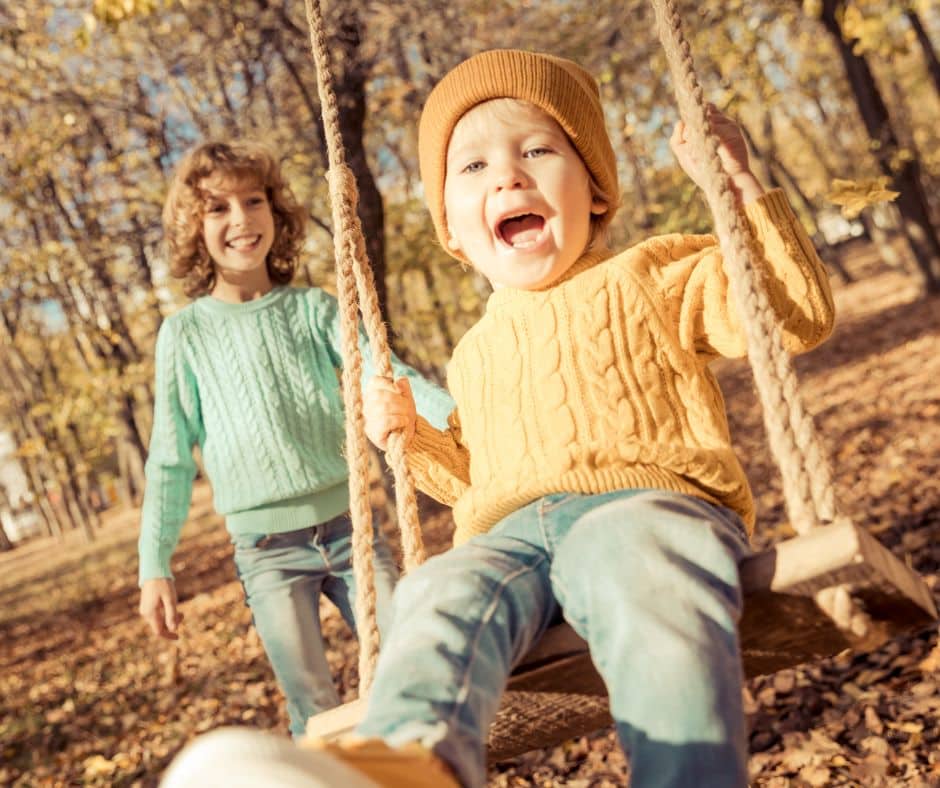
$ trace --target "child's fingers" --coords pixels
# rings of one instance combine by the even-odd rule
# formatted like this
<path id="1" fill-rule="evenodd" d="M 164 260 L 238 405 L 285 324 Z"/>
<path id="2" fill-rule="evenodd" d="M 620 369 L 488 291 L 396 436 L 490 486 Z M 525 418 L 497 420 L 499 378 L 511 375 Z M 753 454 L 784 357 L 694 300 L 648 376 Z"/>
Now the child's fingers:
<path id="1" fill-rule="evenodd" d="M 396 387 L 392 389 L 378 388 L 369 388 L 363 393 L 364 404 L 368 407 L 377 410 L 383 410 L 391 406 L 402 399 L 401 395 Z"/>
<path id="2" fill-rule="evenodd" d="M 405 429 L 411 421 L 406 415 L 402 414 L 389 415 L 384 425 L 384 431 L 386 440 L 388 436 L 397 431 Z"/>
<path id="3" fill-rule="evenodd" d="M 416 407 L 409 379 L 404 377 L 398 379 L 396 382 L 397 390 L 403 403 L 414 416 Z"/>
<path id="4" fill-rule="evenodd" d="M 176 640 L 178 637 L 177 631 L 180 615 L 177 610 L 176 599 L 172 587 L 166 586 L 161 589 L 160 608 L 156 617 L 160 632 L 160 636 L 166 639 Z"/>
<path id="5" fill-rule="evenodd" d="M 381 392 L 399 393 L 391 378 L 376 376 L 369 379 L 364 390 L 364 395 L 375 394 Z"/>
<path id="6" fill-rule="evenodd" d="M 401 394 L 409 399 L 413 399 L 409 378 L 403 377 L 396 379 L 395 384 L 397 389 Z"/>
<path id="7" fill-rule="evenodd" d="M 364 408 L 374 419 L 379 419 L 383 413 L 403 414 L 413 410 L 411 401 L 399 393 L 397 389 L 393 392 L 382 391 L 372 392 L 364 396 Z"/>
<path id="8" fill-rule="evenodd" d="M 366 428 L 367 436 L 379 449 L 386 450 L 389 437 L 395 432 L 402 431 L 408 436 L 409 429 L 413 432 L 414 420 L 404 415 L 396 415 L 385 413 L 382 417 L 380 422 L 372 421 L 367 421 Z"/>
<path id="9" fill-rule="evenodd" d="M 174 585 L 171 579 L 164 578 L 157 578 L 146 582 L 142 588 L 140 607 L 140 613 L 151 630 L 156 636 L 167 639 L 177 639 L 177 627 L 183 616 L 178 612 Z"/>
<path id="10" fill-rule="evenodd" d="M 168 600 L 164 599 L 164 617 L 166 629 L 171 635 L 176 636 L 178 625 L 182 617 L 177 609 L 175 600 L 171 599 Z"/>

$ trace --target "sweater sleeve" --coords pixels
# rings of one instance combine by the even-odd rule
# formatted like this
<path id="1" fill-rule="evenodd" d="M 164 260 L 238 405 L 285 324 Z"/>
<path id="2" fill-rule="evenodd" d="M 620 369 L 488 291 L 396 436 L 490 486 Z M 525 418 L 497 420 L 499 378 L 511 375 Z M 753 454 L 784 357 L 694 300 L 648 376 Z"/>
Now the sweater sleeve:
<path id="1" fill-rule="evenodd" d="M 405 377 L 409 379 L 418 413 L 437 429 L 447 428 L 449 414 L 454 410 L 455 404 L 447 391 L 433 383 L 416 370 L 403 362 L 392 352 L 391 363 L 395 377 Z M 330 354 L 337 369 L 342 367 L 341 339 L 337 299 L 323 292 L 323 305 L 322 326 L 329 345 Z M 363 386 L 376 374 L 372 358 L 371 347 L 361 321 L 358 327 L 358 342 L 363 361 L 361 382 Z"/>
<path id="2" fill-rule="evenodd" d="M 757 240 L 757 262 L 759 273 L 782 332 L 784 344 L 791 353 L 803 352 L 816 346 L 830 334 L 834 318 L 834 306 L 827 273 L 804 229 L 793 213 L 782 191 L 778 189 L 769 192 L 744 208 Z M 709 356 L 743 357 L 747 352 L 745 335 L 736 301 L 723 268 L 722 255 L 714 237 L 672 236 L 672 241 L 665 239 L 654 240 L 650 249 L 660 264 L 651 267 L 650 273 L 665 296 L 672 322 L 679 327 L 680 341 L 688 349 Z"/>
<path id="3" fill-rule="evenodd" d="M 161 325 L 156 345 L 155 364 L 154 419 L 145 471 L 146 483 L 138 545 L 139 559 L 139 581 L 162 577 L 171 577 L 170 560 L 188 514 L 196 470 L 192 449 L 199 440 L 201 419 L 194 377 L 182 362 L 177 331 L 171 318 Z"/>
<path id="4" fill-rule="evenodd" d="M 470 485 L 470 451 L 463 445 L 458 411 L 454 409 L 447 418 L 448 428 L 440 431 L 419 416 L 415 434 L 406 453 L 408 464 L 418 488 L 439 502 L 452 507 Z"/>

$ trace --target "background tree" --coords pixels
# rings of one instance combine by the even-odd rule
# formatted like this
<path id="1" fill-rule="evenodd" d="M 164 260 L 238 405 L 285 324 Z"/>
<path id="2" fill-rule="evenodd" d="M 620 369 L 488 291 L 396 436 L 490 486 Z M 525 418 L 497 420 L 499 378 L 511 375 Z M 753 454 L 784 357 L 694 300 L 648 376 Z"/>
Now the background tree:
<path id="1" fill-rule="evenodd" d="M 325 147 L 302 3 L 238 0 L 199 4 L 180 0 L 28 0 L 0 7 L 0 310 L 6 317 L 0 362 L 16 382 L 0 401 L 0 429 L 14 434 L 36 501 L 51 532 L 94 524 L 97 491 L 131 502 L 139 498 L 152 403 L 153 347 L 161 319 L 186 301 L 168 272 L 161 244 L 160 212 L 169 176 L 184 151 L 204 137 L 256 136 L 273 146 L 312 221 L 298 281 L 332 286 L 331 216 L 324 177 Z M 421 105 L 441 74 L 474 51 L 494 47 L 537 48 L 577 59 L 598 76 L 621 169 L 622 208 L 611 229 L 613 246 L 633 242 L 654 231 L 708 231 L 711 219 L 696 189 L 675 167 L 666 141 L 677 113 L 647 4 L 638 0 L 502 2 L 424 0 L 326 3 L 345 144 L 359 183 L 361 217 L 397 352 L 426 373 L 443 380 L 444 364 L 463 333 L 478 318 L 490 291 L 486 282 L 448 257 L 436 243 L 420 194 L 415 133 Z M 936 47 L 940 18 L 933 5 L 902 0 L 768 0 L 703 4 L 687 1 L 683 8 L 708 96 L 741 120 L 769 184 L 782 186 L 828 260 L 839 263 L 838 244 L 860 228 L 838 214 L 840 205 L 852 205 L 886 261 L 920 270 L 929 290 L 935 287 L 940 164 L 940 96 L 936 81 Z M 897 207 L 871 207 L 894 193 Z"/>

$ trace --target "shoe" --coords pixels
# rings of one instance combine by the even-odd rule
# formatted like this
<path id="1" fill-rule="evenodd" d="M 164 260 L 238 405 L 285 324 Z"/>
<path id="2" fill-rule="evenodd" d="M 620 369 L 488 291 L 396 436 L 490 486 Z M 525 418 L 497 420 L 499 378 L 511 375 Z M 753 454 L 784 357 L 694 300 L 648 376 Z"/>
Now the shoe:
<path id="1" fill-rule="evenodd" d="M 332 755 L 302 748 L 289 739 L 247 728 L 220 728 L 198 737 L 175 758 L 160 782 L 160 788 L 377 788 L 381 785 Z"/>
<path id="2" fill-rule="evenodd" d="M 333 742 L 307 737 L 297 742 L 302 749 L 335 759 L 370 780 L 379 788 L 460 788 L 460 784 L 449 767 L 429 750 L 417 743 L 411 743 L 399 748 L 392 748 L 380 739 L 347 739 Z M 336 788 L 345 788 L 345 784 L 336 783 Z"/>

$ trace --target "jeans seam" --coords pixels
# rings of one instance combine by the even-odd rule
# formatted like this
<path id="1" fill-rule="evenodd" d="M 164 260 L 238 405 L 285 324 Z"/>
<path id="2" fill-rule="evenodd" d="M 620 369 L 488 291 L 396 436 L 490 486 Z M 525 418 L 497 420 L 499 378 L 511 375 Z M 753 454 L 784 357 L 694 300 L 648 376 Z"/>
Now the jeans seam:
<path id="1" fill-rule="evenodd" d="M 469 690 L 471 670 L 474 664 L 476 655 L 480 652 L 477 647 L 478 641 L 486 623 L 490 620 L 509 583 L 527 572 L 534 572 L 547 559 L 543 556 L 538 562 L 530 566 L 523 566 L 510 575 L 504 578 L 495 591 L 492 601 L 481 617 L 471 642 L 470 659 L 466 664 L 452 711 L 447 720 L 447 728 L 451 727 L 459 710 L 466 700 Z"/>

